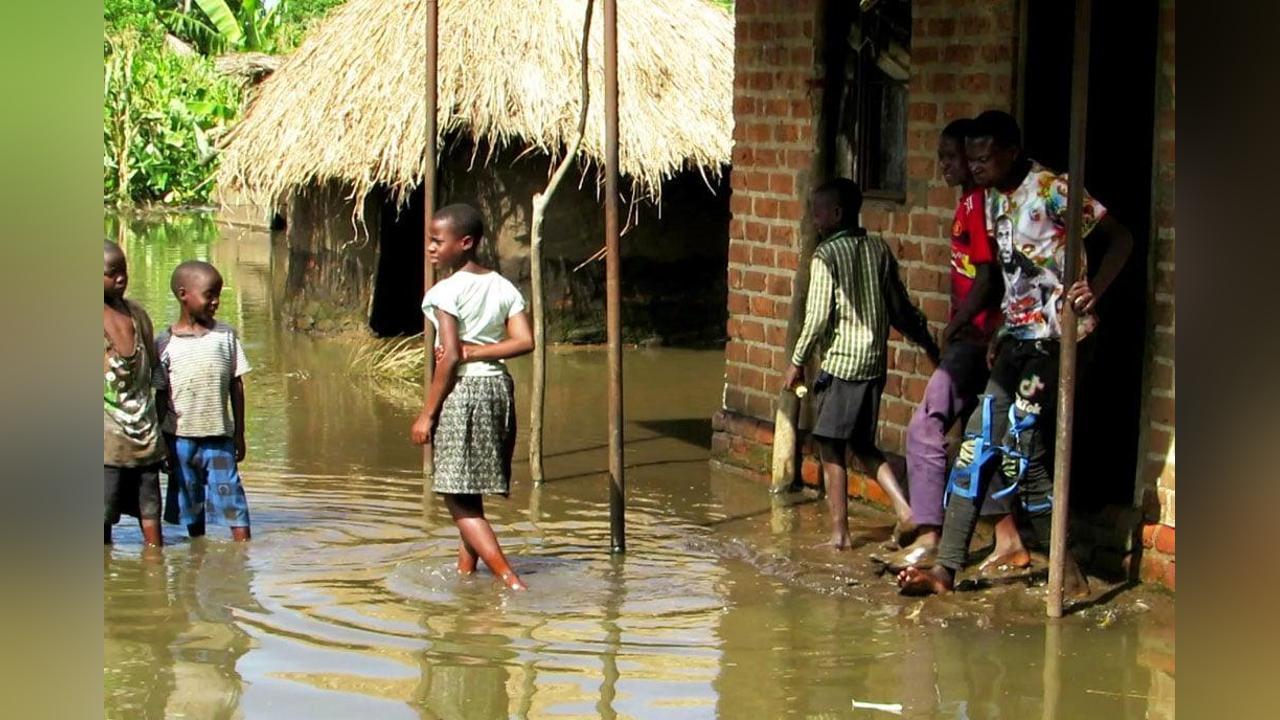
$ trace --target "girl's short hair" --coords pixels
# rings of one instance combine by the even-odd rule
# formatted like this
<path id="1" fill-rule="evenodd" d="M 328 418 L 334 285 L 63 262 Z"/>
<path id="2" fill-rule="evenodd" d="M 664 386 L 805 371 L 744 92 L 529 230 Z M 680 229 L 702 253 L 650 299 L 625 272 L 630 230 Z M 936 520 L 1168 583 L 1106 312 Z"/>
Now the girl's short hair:
<path id="1" fill-rule="evenodd" d="M 443 207 L 436 211 L 434 218 L 447 220 L 458 234 L 462 236 L 471 236 L 478 241 L 484 236 L 484 221 L 479 211 L 471 205 L 463 203 L 454 203 Z"/>

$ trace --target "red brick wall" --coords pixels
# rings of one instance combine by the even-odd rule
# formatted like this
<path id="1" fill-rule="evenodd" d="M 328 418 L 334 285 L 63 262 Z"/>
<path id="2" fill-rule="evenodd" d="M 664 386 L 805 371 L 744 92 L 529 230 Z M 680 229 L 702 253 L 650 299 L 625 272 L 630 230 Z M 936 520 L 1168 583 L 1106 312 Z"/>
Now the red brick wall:
<path id="1" fill-rule="evenodd" d="M 792 280 L 798 264 L 797 245 L 813 146 L 814 37 L 815 0 L 742 0 L 736 4 L 735 71 L 735 144 L 733 159 L 728 281 L 728 318 L 724 408 L 733 414 L 772 420 L 773 405 L 785 363 L 786 326 L 792 295 Z"/>
<path id="2" fill-rule="evenodd" d="M 815 1 L 747 0 L 736 3 L 735 117 L 728 283 L 729 314 L 724 411 L 718 416 L 713 450 L 718 458 L 757 474 L 768 468 L 768 445 L 782 371 L 786 364 L 786 327 L 798 254 L 801 217 L 809 188 L 818 74 L 813 44 Z M 935 162 L 937 134 L 948 121 L 990 108 L 1012 109 L 1017 11 L 1015 0 L 918 0 L 913 3 L 906 202 L 866 200 L 862 223 L 888 241 L 901 262 L 901 273 L 914 300 L 940 330 L 949 310 L 949 228 L 958 194 L 942 181 Z M 912 408 L 922 397 L 928 373 L 920 353 L 894 333 L 881 415 L 880 444 L 887 451 L 900 452 Z M 852 478 L 851 493 L 861 496 L 864 484 Z M 812 482 L 817 474 L 811 461 L 803 474 Z M 875 500 L 877 486 L 866 484 Z"/>
<path id="3" fill-rule="evenodd" d="M 1175 382 L 1174 349 L 1175 328 L 1174 263 L 1175 230 L 1174 225 L 1175 139 L 1174 0 L 1161 0 L 1156 110 L 1155 175 L 1153 179 L 1154 231 L 1151 249 L 1153 296 L 1150 315 L 1152 329 L 1147 368 L 1145 448 L 1141 461 L 1139 490 L 1144 511 L 1142 580 L 1162 582 L 1172 589 L 1175 585 Z"/>
<path id="4" fill-rule="evenodd" d="M 1016 61 L 1017 3 L 1012 0 L 973 2 L 966 0 L 941 0 L 914 3 L 908 107 L 907 202 L 866 201 L 862 221 L 871 232 L 880 232 L 897 254 L 905 284 L 917 305 L 923 309 L 938 332 L 949 315 L 950 230 L 959 191 L 947 187 L 936 166 L 937 135 L 948 122 L 993 108 L 1013 111 L 1014 99 L 1013 78 Z M 930 370 L 924 355 L 894 332 L 885 396 L 882 403 L 880 437 L 883 449 L 901 452 L 904 432 L 914 407 L 921 401 Z"/>
<path id="5" fill-rule="evenodd" d="M 724 403 L 714 422 L 713 456 L 723 464 L 762 478 L 768 474 L 776 397 L 786 359 L 786 328 L 797 265 L 802 216 L 809 189 L 817 102 L 821 84 L 814 48 L 816 0 L 739 0 L 736 6 L 735 118 L 728 281 L 729 288 Z M 914 0 L 908 116 L 908 181 L 906 202 L 867 199 L 862 223 L 885 238 L 899 257 L 904 280 L 913 298 L 939 330 L 949 310 L 949 227 L 957 195 L 938 175 L 935 158 L 936 135 L 948 121 L 990 108 L 1013 110 L 1018 8 L 1017 0 Z M 1154 189 L 1155 236 L 1152 245 L 1152 329 L 1140 499 L 1145 516 L 1142 578 L 1174 585 L 1174 370 L 1173 221 L 1174 135 L 1173 0 L 1161 0 Z M 880 445 L 888 452 L 901 454 L 906 423 L 925 386 L 928 371 L 918 352 L 894 332 L 880 426 Z M 883 502 L 877 485 L 851 476 L 850 494 Z M 817 465 L 807 458 L 802 475 L 807 482 L 817 482 Z"/>

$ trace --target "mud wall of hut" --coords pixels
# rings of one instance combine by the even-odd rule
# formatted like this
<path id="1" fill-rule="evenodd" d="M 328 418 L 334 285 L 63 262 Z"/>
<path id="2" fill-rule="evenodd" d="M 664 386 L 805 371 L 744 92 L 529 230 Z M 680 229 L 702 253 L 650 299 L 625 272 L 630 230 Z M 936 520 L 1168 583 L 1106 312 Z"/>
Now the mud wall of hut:
<path id="1" fill-rule="evenodd" d="M 725 318 L 725 266 L 727 251 L 728 199 L 727 180 L 706 180 L 696 171 L 679 175 L 664 185 L 660 205 L 644 201 L 633 208 L 623 238 L 623 324 L 625 341 L 672 345 L 702 345 L 722 342 Z M 552 342 L 592 343 L 604 341 L 604 262 L 592 259 L 603 247 L 603 214 L 592 166 L 583 173 L 571 172 L 549 205 L 544 225 L 544 278 L 548 308 L 548 336 Z M 528 294 L 530 275 L 530 225 L 532 196 L 545 187 L 550 161 L 545 155 L 504 150 L 486 158 L 487 150 L 456 141 L 449 146 L 440 174 L 440 204 L 465 201 L 479 208 L 486 221 L 486 242 L 481 254 Z M 422 198 L 419 190 L 401 208 L 385 201 L 378 243 L 384 256 L 396 252 L 400 263 L 420 262 Z M 384 303 L 382 296 L 415 284 L 412 279 L 382 273 L 374 302 L 374 330 L 384 334 L 402 330 L 395 323 L 379 321 L 379 308 L 389 305 L 416 313 L 416 299 L 398 296 Z M 420 318 L 396 313 L 405 322 L 420 322 Z"/>
<path id="2" fill-rule="evenodd" d="M 275 235 L 277 267 L 273 269 L 273 277 L 285 322 L 298 330 L 330 332 L 362 325 L 371 303 L 377 259 L 376 242 L 369 229 L 379 227 L 381 206 L 373 198 L 365 199 L 363 217 L 357 218 L 349 189 L 345 184 L 335 181 L 308 187 L 290 198 L 282 212 L 287 223 L 285 232 Z"/>
<path id="3" fill-rule="evenodd" d="M 382 188 L 365 199 L 363 220 L 353 220 L 354 205 L 346 186 L 332 183 L 310 188 L 289 200 L 286 231 L 280 236 L 288 266 L 280 281 L 289 322 L 300 329 L 329 330 L 367 321 L 376 334 L 391 335 L 419 330 L 422 322 L 419 306 L 422 277 L 422 191 L 416 189 L 403 204 Z M 630 209 L 623 238 L 623 339 L 632 342 L 683 346 L 720 344 L 724 341 L 728 210 L 727 176 L 716 179 L 687 171 L 664 184 L 660 205 L 644 200 Z M 550 204 L 544 226 L 544 275 L 548 308 L 548 336 L 552 342 L 592 343 L 604 341 L 604 262 L 593 258 L 603 246 L 603 213 L 592 167 L 568 177 Z M 482 256 L 528 293 L 531 199 L 545 185 L 550 161 L 544 155 L 505 150 L 491 156 L 462 141 L 451 142 L 441 167 L 439 204 L 466 202 L 479 207 L 488 224 Z"/>
<path id="4" fill-rule="evenodd" d="M 765 479 L 770 465 L 773 414 L 786 358 L 786 325 L 793 293 L 805 199 L 812 185 L 811 168 L 821 89 L 834 81 L 824 77 L 815 49 L 815 20 L 822 0 L 744 0 L 736 4 L 734 135 L 728 279 L 728 317 L 723 408 L 714 419 L 713 459 L 720 467 Z M 936 332 L 945 324 L 949 310 L 949 232 L 957 195 L 940 177 L 935 156 L 937 134 L 947 122 L 994 107 L 1016 113 L 1021 33 L 1017 0 L 913 2 L 906 132 L 906 198 L 901 201 L 868 199 L 863 207 L 862 224 L 884 237 L 899 258 L 902 276 L 915 303 L 924 310 Z M 1151 246 L 1147 347 L 1125 348 L 1151 392 L 1133 398 L 1133 414 L 1124 430 L 1132 435 L 1121 451 L 1132 452 L 1137 441 L 1135 499 L 1104 497 L 1076 533 L 1099 563 L 1116 572 L 1131 572 L 1140 558 L 1143 577 L 1173 585 L 1173 248 L 1172 2 L 1162 2 L 1156 153 L 1153 181 L 1151 236 L 1141 238 L 1141 253 L 1131 261 L 1140 271 L 1147 246 Z M 878 443 L 901 464 L 906 426 L 932 371 L 920 352 L 892 333 L 888 374 L 881 412 Z M 879 486 L 865 478 L 850 477 L 850 494 L 879 504 L 888 503 Z M 817 460 L 806 448 L 801 477 L 811 485 L 820 481 Z M 1108 373 L 1115 354 L 1101 364 Z M 1142 327 L 1141 300 L 1135 322 Z"/>

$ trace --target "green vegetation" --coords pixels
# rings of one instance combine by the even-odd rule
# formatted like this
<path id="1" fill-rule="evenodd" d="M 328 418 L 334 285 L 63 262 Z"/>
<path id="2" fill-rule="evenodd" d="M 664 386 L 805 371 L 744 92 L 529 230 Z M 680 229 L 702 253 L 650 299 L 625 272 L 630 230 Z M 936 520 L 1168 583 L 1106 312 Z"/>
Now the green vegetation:
<path id="1" fill-rule="evenodd" d="M 214 189 L 211 180 L 216 165 L 215 145 L 238 115 L 245 91 L 238 79 L 220 76 L 212 58 L 226 52 L 285 53 L 300 43 L 309 25 L 343 0 L 105 0 L 104 11 L 104 201 L 119 204 L 155 204 L 189 205 L 207 203 Z"/>
<path id="2" fill-rule="evenodd" d="M 193 204 L 207 201 L 212 189 L 209 179 L 213 170 L 213 144 L 237 115 L 242 91 L 236 82 L 217 75 L 209 58 L 198 54 L 181 56 L 134 29 L 104 38 L 104 197 L 119 204 L 139 203 Z"/>

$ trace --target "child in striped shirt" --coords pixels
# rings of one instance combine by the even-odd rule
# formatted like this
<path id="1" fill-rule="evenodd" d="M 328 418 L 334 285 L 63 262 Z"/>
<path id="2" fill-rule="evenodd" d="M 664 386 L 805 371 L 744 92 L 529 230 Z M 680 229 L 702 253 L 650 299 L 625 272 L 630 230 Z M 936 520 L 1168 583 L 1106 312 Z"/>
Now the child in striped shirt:
<path id="1" fill-rule="evenodd" d="M 900 279 L 896 261 L 886 243 L 857 225 L 862 199 L 860 188 L 853 180 L 838 178 L 819 187 L 812 196 L 812 217 L 821 241 L 813 254 L 804 323 L 783 381 L 786 389 L 794 389 L 804 381 L 804 364 L 821 345 L 821 371 L 813 386 L 817 411 L 811 434 L 818 445 L 832 522 L 831 546 L 838 551 L 850 547 L 847 508 L 847 450 L 851 450 L 890 498 L 898 518 L 894 538 L 902 545 L 912 533 L 910 507 L 898 483 L 895 473 L 875 443 L 880 397 L 885 385 L 890 325 L 923 349 L 936 367 L 940 353 L 928 330 L 926 317 L 913 305 Z"/>
<path id="2" fill-rule="evenodd" d="M 187 260 L 174 269 L 170 287 L 180 304 L 180 319 L 156 338 L 161 371 L 157 387 L 157 404 L 169 449 L 170 479 L 164 518 L 170 523 L 185 523 L 192 538 L 205 534 L 206 512 L 216 523 L 229 525 L 233 539 L 246 542 L 250 537 L 249 509 L 236 464 L 245 457 L 243 375 L 251 370 L 235 329 L 214 319 L 219 304 L 223 281 L 216 268 L 205 262 Z"/>

